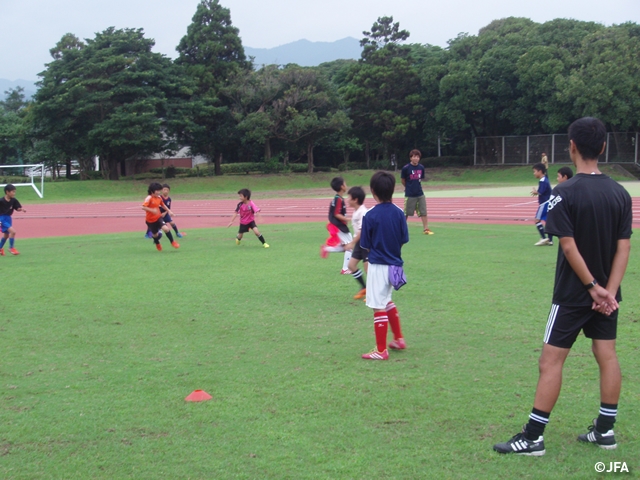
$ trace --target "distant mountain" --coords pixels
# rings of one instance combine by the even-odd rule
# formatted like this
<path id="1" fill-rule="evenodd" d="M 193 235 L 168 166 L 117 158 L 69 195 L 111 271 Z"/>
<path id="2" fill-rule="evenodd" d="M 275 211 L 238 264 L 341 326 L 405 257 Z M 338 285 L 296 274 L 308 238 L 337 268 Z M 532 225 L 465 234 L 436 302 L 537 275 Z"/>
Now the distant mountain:
<path id="1" fill-rule="evenodd" d="M 291 63 L 297 64 L 301 66 L 316 66 L 322 63 L 340 59 L 360 59 L 362 49 L 358 40 L 352 37 L 348 37 L 334 42 L 312 42 L 304 39 L 269 49 L 261 48 L 244 47 L 245 53 L 248 56 L 254 57 L 254 64 L 258 67 L 271 64 L 284 65 Z"/>
<path id="2" fill-rule="evenodd" d="M 37 87 L 35 86 L 35 82 L 19 79 L 15 81 L 11 81 L 6 79 L 0 79 L 0 99 L 4 100 L 6 96 L 4 92 L 13 89 L 19 86 L 24 88 L 24 94 L 27 99 L 31 98 L 37 91 Z"/>

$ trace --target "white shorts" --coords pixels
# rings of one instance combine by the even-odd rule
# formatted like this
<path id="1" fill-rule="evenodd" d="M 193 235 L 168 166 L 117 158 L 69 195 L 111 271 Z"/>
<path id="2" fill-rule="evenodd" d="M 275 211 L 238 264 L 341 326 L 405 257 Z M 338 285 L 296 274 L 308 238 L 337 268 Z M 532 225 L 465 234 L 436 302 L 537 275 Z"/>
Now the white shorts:
<path id="1" fill-rule="evenodd" d="M 344 246 L 352 241 L 352 237 L 351 233 L 338 232 L 338 237 L 340 241 L 340 244 L 335 246 L 330 247 L 325 245 L 325 250 L 328 252 L 341 252 L 345 251 Z"/>
<path id="2" fill-rule="evenodd" d="M 371 308 L 376 309 L 386 309 L 387 304 L 392 300 L 392 295 L 393 287 L 389 279 L 389 265 L 369 264 L 366 283 L 366 305 Z"/>

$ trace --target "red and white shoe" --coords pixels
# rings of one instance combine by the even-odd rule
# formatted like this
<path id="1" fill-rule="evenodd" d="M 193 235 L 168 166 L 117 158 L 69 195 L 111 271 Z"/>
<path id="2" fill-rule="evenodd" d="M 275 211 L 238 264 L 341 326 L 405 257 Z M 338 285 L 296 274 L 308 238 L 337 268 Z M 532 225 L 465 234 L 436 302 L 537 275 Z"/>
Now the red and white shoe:
<path id="1" fill-rule="evenodd" d="M 375 360 L 388 360 L 389 358 L 388 350 L 386 348 L 383 352 L 379 352 L 375 349 L 370 352 L 362 355 L 363 360 L 364 359 Z"/>
<path id="2" fill-rule="evenodd" d="M 389 343 L 389 348 L 397 350 L 401 350 L 406 349 L 406 344 L 403 338 L 399 338 Z"/>
<path id="3" fill-rule="evenodd" d="M 354 273 L 349 269 L 341 269 L 341 272 L 339 272 L 343 275 L 348 275 Z"/>
<path id="4" fill-rule="evenodd" d="M 9 249 L 9 252 L 13 255 L 19 255 L 19 251 L 17 251 L 17 249 L 13 248 L 13 247 Z"/>
<path id="5" fill-rule="evenodd" d="M 325 245 L 322 245 L 320 249 L 320 254 L 321 258 L 325 259 L 328 258 L 328 253 L 325 247 Z"/>

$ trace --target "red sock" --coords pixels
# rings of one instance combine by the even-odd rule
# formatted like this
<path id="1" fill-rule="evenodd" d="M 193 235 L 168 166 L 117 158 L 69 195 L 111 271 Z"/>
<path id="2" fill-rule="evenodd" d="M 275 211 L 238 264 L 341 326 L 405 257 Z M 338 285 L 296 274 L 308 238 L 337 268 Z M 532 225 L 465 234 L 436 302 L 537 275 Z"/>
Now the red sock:
<path id="1" fill-rule="evenodd" d="M 383 352 L 387 347 L 387 337 L 388 325 L 389 321 L 386 312 L 374 312 L 374 329 L 376 340 L 377 348 L 378 352 Z"/>
<path id="2" fill-rule="evenodd" d="M 395 341 L 400 338 L 403 338 L 400 325 L 400 321 L 398 312 L 396 307 L 393 302 L 389 302 L 386 307 L 386 312 L 389 320 L 390 326 L 394 336 Z"/>

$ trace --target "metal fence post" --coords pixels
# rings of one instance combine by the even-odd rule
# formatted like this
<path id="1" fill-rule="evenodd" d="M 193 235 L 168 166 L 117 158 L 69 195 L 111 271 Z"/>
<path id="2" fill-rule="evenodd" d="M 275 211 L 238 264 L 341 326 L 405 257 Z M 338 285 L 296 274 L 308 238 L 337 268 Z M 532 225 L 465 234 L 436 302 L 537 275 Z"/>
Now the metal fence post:
<path id="1" fill-rule="evenodd" d="M 474 166 L 477 165 L 477 137 L 474 137 Z"/>
<path id="2" fill-rule="evenodd" d="M 530 149 L 529 136 L 527 136 L 526 147 L 526 164 L 529 164 L 529 157 Z"/>
<path id="3" fill-rule="evenodd" d="M 610 134 L 608 131 L 607 134 L 606 146 L 605 159 L 605 163 L 608 163 L 609 161 L 609 144 L 610 146 L 609 138 Z"/>
<path id="4" fill-rule="evenodd" d="M 506 163 L 505 162 L 505 138 L 506 137 L 502 136 L 502 164 Z"/>
<path id="5" fill-rule="evenodd" d="M 552 138 L 551 155 L 551 163 L 554 164 L 555 162 L 554 158 L 555 156 L 555 134 L 552 134 Z"/>

